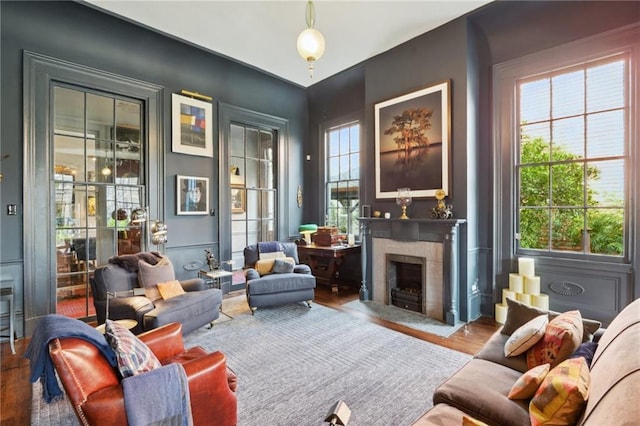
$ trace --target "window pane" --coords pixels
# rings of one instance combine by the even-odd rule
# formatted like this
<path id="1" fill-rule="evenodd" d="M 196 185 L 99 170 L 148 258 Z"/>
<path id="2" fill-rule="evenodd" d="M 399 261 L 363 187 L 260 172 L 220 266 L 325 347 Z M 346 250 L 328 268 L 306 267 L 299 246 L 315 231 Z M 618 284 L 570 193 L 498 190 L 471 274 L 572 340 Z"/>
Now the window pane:
<path id="1" fill-rule="evenodd" d="M 78 136 L 83 136 L 85 125 L 84 93 L 79 91 L 69 89 L 60 87 L 54 87 L 54 132 L 74 133 Z"/>
<path id="2" fill-rule="evenodd" d="M 520 123 L 530 123 L 543 120 L 548 120 L 550 115 L 550 80 L 546 78 L 539 80 L 522 84 L 520 90 Z"/>
<path id="3" fill-rule="evenodd" d="M 587 213 L 590 244 L 589 245 L 591 253 L 598 254 L 622 256 L 624 247 L 623 241 L 624 237 L 624 211 L 621 207 L 620 209 L 589 209 Z"/>
<path id="4" fill-rule="evenodd" d="M 337 130 L 333 130 L 329 132 L 329 155 L 331 156 L 335 156 L 339 155 L 340 151 L 340 142 L 339 131 Z"/>
<path id="5" fill-rule="evenodd" d="M 330 157 L 329 160 L 329 173 L 328 180 L 331 181 L 337 181 L 339 178 L 339 161 L 340 157 Z"/>
<path id="6" fill-rule="evenodd" d="M 141 154 L 139 145 L 131 144 L 117 144 L 116 149 L 116 168 L 115 173 L 116 179 L 116 183 L 132 184 L 136 185 L 140 183 L 139 178 L 141 167 Z"/>
<path id="7" fill-rule="evenodd" d="M 340 180 L 349 179 L 350 175 L 349 177 L 350 167 L 349 156 L 341 156 L 340 159 L 340 172 L 339 176 Z"/>
<path id="8" fill-rule="evenodd" d="M 551 140 L 550 135 L 549 122 L 523 126 L 522 125 L 521 132 L 520 163 L 523 164 L 531 164 L 543 162 L 547 162 L 550 160 L 549 156 L 550 146 L 549 141 Z"/>
<path id="9" fill-rule="evenodd" d="M 623 108 L 625 103 L 624 94 L 624 89 L 625 61 L 622 60 L 587 69 L 587 111 L 590 112 L 616 108 Z"/>
<path id="10" fill-rule="evenodd" d="M 584 195 L 583 191 L 584 185 L 584 167 L 582 163 L 570 163 L 568 164 L 560 164 L 551 166 L 552 186 L 552 200 L 551 204 L 554 206 L 584 206 Z"/>
<path id="11" fill-rule="evenodd" d="M 584 213 L 582 209 L 551 209 L 552 219 L 552 250 L 582 251 L 582 235 L 584 227 Z"/>
<path id="12" fill-rule="evenodd" d="M 116 100 L 116 141 L 126 141 L 138 144 L 140 143 L 141 119 L 141 105 L 137 103 L 122 101 L 124 100 Z"/>
<path id="13" fill-rule="evenodd" d="M 553 140 L 552 141 L 552 161 L 560 161 L 569 159 L 584 158 L 584 145 L 585 141 L 584 134 L 584 121 L 583 117 L 564 119 L 553 122 L 552 127 Z"/>
<path id="14" fill-rule="evenodd" d="M 521 206 L 549 206 L 549 167 L 545 165 L 546 166 L 538 166 L 520 167 L 520 202 Z"/>
<path id="15" fill-rule="evenodd" d="M 115 119 L 114 118 L 114 99 L 89 93 L 86 98 L 87 106 L 87 133 L 100 139 L 113 140 L 115 136 L 113 133 Z"/>
<path id="16" fill-rule="evenodd" d="M 85 163 L 84 138 L 56 135 L 54 138 L 54 161 L 56 173 L 62 173 L 74 176 L 78 180 L 85 180 Z"/>
<path id="17" fill-rule="evenodd" d="M 360 166 L 359 163 L 359 153 L 355 153 L 350 155 L 350 170 L 349 177 L 352 179 L 358 179 L 359 177 Z"/>
<path id="18" fill-rule="evenodd" d="M 549 217 L 548 210 L 544 209 L 520 209 L 520 216 L 519 231 L 521 236 L 520 243 L 520 247 L 534 249 L 548 249 Z"/>
<path id="19" fill-rule="evenodd" d="M 350 141 L 349 137 L 350 133 L 349 128 L 345 127 L 346 128 L 341 128 L 340 133 L 340 153 L 341 155 L 348 154 L 350 149 Z"/>
<path id="20" fill-rule="evenodd" d="M 625 135 L 624 114 L 623 110 L 616 110 L 607 112 L 594 114 L 587 116 L 587 154 L 589 158 L 611 156 L 620 156 L 624 155 L 624 139 Z"/>
<path id="21" fill-rule="evenodd" d="M 591 206 L 610 207 L 624 207 L 624 164 L 623 160 L 614 160 L 612 161 L 587 162 L 587 167 L 588 175 L 587 182 L 588 194 L 587 192 L 588 200 L 587 205 Z"/>
<path id="22" fill-rule="evenodd" d="M 256 158 L 256 159 L 261 157 L 259 149 L 259 134 L 256 129 L 246 128 L 246 156 L 250 158 Z"/>
<path id="23" fill-rule="evenodd" d="M 557 76 L 552 79 L 552 90 L 553 94 L 552 105 L 553 118 L 563 117 L 580 114 L 584 113 L 584 71 L 580 70 L 575 72 L 567 73 Z"/>
<path id="24" fill-rule="evenodd" d="M 359 150 L 359 126 L 355 125 L 351 125 L 353 126 L 350 126 L 350 140 L 351 144 L 350 151 L 353 152 L 358 152 Z"/>
<path id="25" fill-rule="evenodd" d="M 230 141 L 229 145 L 230 149 L 230 153 L 232 156 L 243 157 L 245 152 L 244 137 L 244 128 L 236 125 L 231 124 L 230 129 Z"/>

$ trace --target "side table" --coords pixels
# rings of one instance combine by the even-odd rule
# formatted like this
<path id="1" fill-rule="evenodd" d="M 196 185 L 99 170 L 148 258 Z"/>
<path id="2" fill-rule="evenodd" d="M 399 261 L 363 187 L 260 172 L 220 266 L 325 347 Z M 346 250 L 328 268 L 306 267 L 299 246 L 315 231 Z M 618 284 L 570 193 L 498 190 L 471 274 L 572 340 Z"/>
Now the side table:
<path id="1" fill-rule="evenodd" d="M 233 273 L 225 270 L 218 269 L 218 270 L 209 271 L 205 270 L 199 270 L 198 274 L 199 278 L 202 278 L 210 282 L 210 288 L 216 288 L 222 291 L 221 280 L 225 278 L 233 276 Z M 232 319 L 233 317 L 223 312 L 222 303 L 221 303 L 219 312 Z"/>
<path id="2" fill-rule="evenodd" d="M 13 285 L 10 287 L 4 287 L 0 288 L 0 302 L 8 302 L 9 310 L 9 326 L 1 329 L 1 330 L 5 330 L 8 328 L 9 332 L 8 336 L 4 335 L 0 337 L 8 337 L 12 354 L 16 354 L 14 345 L 15 333 L 14 327 L 15 317 L 15 309 L 14 298 Z M 1 281 L 5 281 L 4 277 Z"/>
<path id="3" fill-rule="evenodd" d="M 130 330 L 136 327 L 138 323 L 136 320 L 130 319 L 123 319 L 119 320 L 112 320 L 116 323 Z M 96 330 L 103 334 L 105 333 L 105 324 L 103 323 L 96 327 Z"/>

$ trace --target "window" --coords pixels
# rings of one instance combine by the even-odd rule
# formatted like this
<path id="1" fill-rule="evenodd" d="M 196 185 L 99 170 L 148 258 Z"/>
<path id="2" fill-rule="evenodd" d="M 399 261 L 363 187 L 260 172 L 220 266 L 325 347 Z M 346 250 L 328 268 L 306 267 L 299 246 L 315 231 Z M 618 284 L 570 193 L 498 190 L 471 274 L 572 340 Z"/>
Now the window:
<path id="1" fill-rule="evenodd" d="M 624 256 L 625 251 L 627 191 L 627 129 L 629 60 L 627 55 L 618 55 L 604 59 L 591 61 L 556 71 L 552 71 L 516 81 L 519 140 L 516 147 L 515 178 L 517 182 L 517 235 L 520 249 L 529 249 L 549 252 Z"/>
<path id="2" fill-rule="evenodd" d="M 326 171 L 325 179 L 326 209 L 325 225 L 334 226 L 344 233 L 359 235 L 359 224 L 358 220 L 359 212 L 359 184 L 360 156 L 359 152 L 360 142 L 360 125 L 359 121 L 355 121 L 328 128 L 325 132 Z"/>

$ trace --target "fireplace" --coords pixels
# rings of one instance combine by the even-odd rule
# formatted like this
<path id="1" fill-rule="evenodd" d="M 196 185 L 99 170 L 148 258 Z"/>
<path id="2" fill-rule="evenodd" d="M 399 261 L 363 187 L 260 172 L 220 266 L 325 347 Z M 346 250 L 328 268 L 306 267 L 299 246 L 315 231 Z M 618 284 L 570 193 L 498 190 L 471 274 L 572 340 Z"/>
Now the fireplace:
<path id="1" fill-rule="evenodd" d="M 426 276 L 424 272 L 426 265 L 426 259 L 422 257 L 392 254 L 387 254 L 386 258 L 388 299 L 392 305 L 412 311 L 425 314 L 426 308 L 426 304 L 423 295 L 426 294 Z"/>
<path id="2" fill-rule="evenodd" d="M 462 219 L 393 219 L 359 218 L 364 236 L 362 247 L 363 279 L 360 295 L 360 300 L 372 300 L 383 305 L 395 305 L 421 313 L 428 317 L 453 325 L 458 322 L 458 296 L 461 283 L 459 275 L 460 264 L 458 260 L 461 248 L 457 236 L 460 226 L 466 222 Z M 403 278 L 408 273 L 420 276 L 420 291 L 412 278 L 407 284 L 398 285 L 398 263 L 407 263 L 414 266 L 401 266 Z M 387 267 L 388 255 L 392 259 Z M 396 272 L 389 275 L 394 268 Z M 408 267 L 408 272 L 403 271 Z"/>

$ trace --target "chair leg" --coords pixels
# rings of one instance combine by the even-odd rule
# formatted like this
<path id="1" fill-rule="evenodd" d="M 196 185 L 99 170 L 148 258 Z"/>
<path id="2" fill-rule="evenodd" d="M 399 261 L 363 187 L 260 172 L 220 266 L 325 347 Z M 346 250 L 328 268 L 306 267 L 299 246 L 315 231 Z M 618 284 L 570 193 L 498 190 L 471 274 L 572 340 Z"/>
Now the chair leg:
<path id="1" fill-rule="evenodd" d="M 251 314 L 254 315 L 254 314 L 257 309 L 257 307 L 251 307 L 250 305 Z"/>
<path id="2" fill-rule="evenodd" d="M 209 329 L 212 329 L 214 326 L 214 321 L 212 321 L 208 324 L 207 328 Z"/>
<path id="3" fill-rule="evenodd" d="M 311 306 L 311 300 L 307 300 L 309 301 L 305 301 L 305 302 L 310 310 Z"/>

